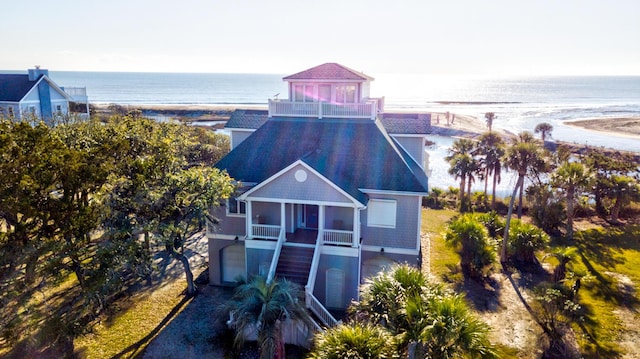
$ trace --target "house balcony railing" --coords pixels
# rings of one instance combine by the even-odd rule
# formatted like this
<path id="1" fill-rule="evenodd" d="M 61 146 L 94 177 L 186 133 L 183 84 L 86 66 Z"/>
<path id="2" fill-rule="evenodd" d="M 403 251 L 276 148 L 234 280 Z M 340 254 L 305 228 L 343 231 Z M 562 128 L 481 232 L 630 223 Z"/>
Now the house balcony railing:
<path id="1" fill-rule="evenodd" d="M 338 245 L 345 246 L 349 246 L 353 245 L 353 231 L 336 230 L 328 229 L 323 230 L 323 240 L 324 244 Z"/>
<path id="2" fill-rule="evenodd" d="M 83 103 L 88 101 L 87 90 L 86 92 L 86 87 L 61 87 L 61 89 L 71 97 L 76 102 L 83 102 Z"/>
<path id="3" fill-rule="evenodd" d="M 277 116 L 290 117 L 312 117 L 321 119 L 324 118 L 367 118 L 373 120 L 377 117 L 378 113 L 382 112 L 382 99 L 370 99 L 366 101 L 358 103 L 339 103 L 317 102 L 297 102 L 282 100 L 270 100 L 268 105 L 269 117 Z"/>
<path id="4" fill-rule="evenodd" d="M 252 225 L 252 237 L 255 238 L 271 239 L 276 240 L 279 238 L 281 228 L 280 225 L 253 224 Z"/>

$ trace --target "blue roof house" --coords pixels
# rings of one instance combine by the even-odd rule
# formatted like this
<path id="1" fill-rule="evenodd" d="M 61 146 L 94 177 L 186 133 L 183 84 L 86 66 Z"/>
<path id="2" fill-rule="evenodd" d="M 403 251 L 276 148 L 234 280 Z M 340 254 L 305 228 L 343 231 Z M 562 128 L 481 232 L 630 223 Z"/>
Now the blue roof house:
<path id="1" fill-rule="evenodd" d="M 85 88 L 78 87 L 66 88 L 59 86 L 49 78 L 48 70 L 37 67 L 33 69 L 29 69 L 27 74 L 0 74 L 0 116 L 19 119 L 26 119 L 30 116 L 43 119 L 50 124 L 55 117 L 75 113 L 83 117 L 89 116 L 88 100 Z"/>
<path id="2" fill-rule="evenodd" d="M 394 263 L 409 263 L 419 267 L 421 251 L 420 234 L 422 197 L 429 191 L 426 171 L 425 134 L 430 132 L 430 114 L 384 113 L 384 98 L 369 98 L 369 86 L 373 78 L 338 64 L 328 63 L 285 77 L 289 90 L 288 99 L 268 100 L 268 110 L 235 110 L 226 126 L 231 135 L 232 151 L 214 166 L 227 172 L 240 183 L 236 195 L 214 210 L 219 223 L 208 225 L 210 269 L 210 283 L 217 285 L 233 285 L 239 278 L 262 274 L 269 280 L 280 276 L 305 286 L 307 307 L 326 325 L 336 324 L 333 312 L 344 310 L 359 294 L 359 286 L 369 276 Z"/>

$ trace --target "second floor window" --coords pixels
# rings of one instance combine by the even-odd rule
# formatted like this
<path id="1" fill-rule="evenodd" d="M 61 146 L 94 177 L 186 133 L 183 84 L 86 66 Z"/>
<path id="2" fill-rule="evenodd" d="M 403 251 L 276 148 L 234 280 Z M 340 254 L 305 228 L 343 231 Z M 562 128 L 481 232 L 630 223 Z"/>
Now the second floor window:
<path id="1" fill-rule="evenodd" d="M 337 85 L 336 88 L 336 103 L 356 103 L 356 85 Z"/>
<path id="2" fill-rule="evenodd" d="M 294 85 L 294 102 L 315 102 L 315 98 L 314 87 L 311 85 Z"/>
<path id="3" fill-rule="evenodd" d="M 227 201 L 227 214 L 230 215 L 245 215 L 246 213 L 246 206 L 245 202 L 240 201 L 235 197 L 230 197 Z"/>

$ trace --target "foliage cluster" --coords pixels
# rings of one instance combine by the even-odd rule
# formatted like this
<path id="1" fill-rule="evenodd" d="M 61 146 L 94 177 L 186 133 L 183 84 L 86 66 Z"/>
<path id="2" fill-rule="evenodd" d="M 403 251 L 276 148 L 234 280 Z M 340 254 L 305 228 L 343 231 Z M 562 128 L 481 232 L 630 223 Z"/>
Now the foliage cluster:
<path id="1" fill-rule="evenodd" d="M 126 116 L 103 121 L 67 122 L 50 128 L 42 123 L 35 124 L 0 120 L 0 171 L 4 180 L 0 183 L 0 280 L 0 327 L 9 328 L 1 333 L 9 345 L 50 325 L 55 325 L 55 338 L 43 338 L 45 342 L 32 345 L 48 346 L 50 340 L 64 342 L 88 329 L 88 324 L 129 286 L 143 278 L 150 279 L 154 255 L 163 252 L 183 263 L 191 294 L 195 290 L 190 269 L 184 253 L 186 236 L 202 226 L 211 206 L 228 196 L 233 187 L 228 175 L 210 167 L 229 150 L 228 139 L 201 129 Z M 60 283 L 69 281 L 73 284 L 62 300 L 48 302 L 48 308 L 34 308 L 35 297 Z"/>
<path id="2" fill-rule="evenodd" d="M 442 286 L 430 282 L 418 269 L 405 265 L 397 265 L 386 271 L 380 272 L 376 277 L 369 278 L 361 290 L 360 301 L 353 303 L 349 309 L 350 319 L 344 324 L 316 335 L 312 357 L 319 358 L 330 357 L 369 358 L 378 357 L 391 358 L 406 357 L 411 358 L 496 357 L 496 351 L 487 338 L 489 327 L 472 315 L 464 299 L 445 290 Z M 368 340 L 370 345 L 362 345 L 364 340 Z"/>

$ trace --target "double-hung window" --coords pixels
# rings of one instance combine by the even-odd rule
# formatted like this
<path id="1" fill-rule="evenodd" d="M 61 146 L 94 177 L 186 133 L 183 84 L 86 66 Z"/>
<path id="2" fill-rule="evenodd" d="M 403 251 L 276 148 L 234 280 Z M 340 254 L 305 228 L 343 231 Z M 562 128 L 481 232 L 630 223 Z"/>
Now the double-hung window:
<path id="1" fill-rule="evenodd" d="M 227 201 L 227 215 L 232 216 L 244 216 L 246 213 L 246 204 L 235 197 L 230 197 Z"/>

